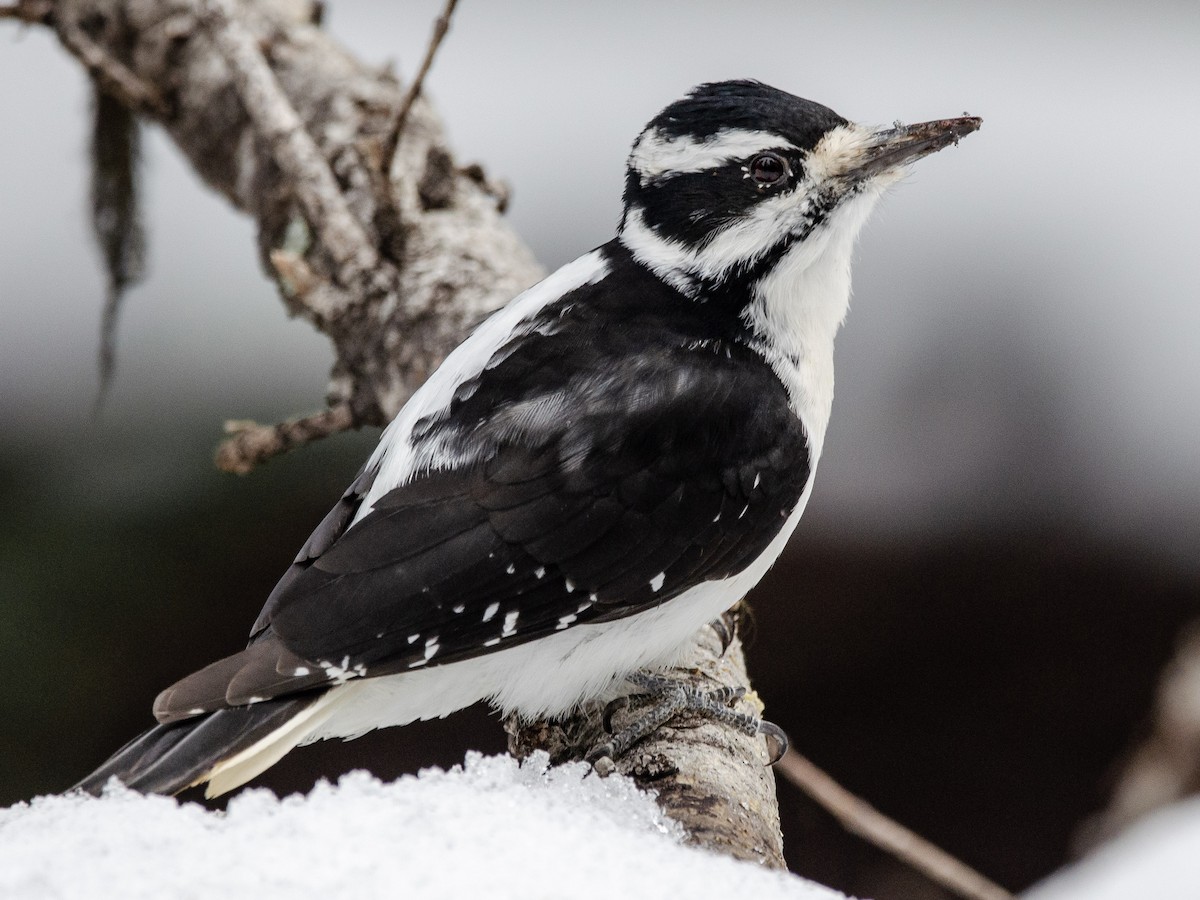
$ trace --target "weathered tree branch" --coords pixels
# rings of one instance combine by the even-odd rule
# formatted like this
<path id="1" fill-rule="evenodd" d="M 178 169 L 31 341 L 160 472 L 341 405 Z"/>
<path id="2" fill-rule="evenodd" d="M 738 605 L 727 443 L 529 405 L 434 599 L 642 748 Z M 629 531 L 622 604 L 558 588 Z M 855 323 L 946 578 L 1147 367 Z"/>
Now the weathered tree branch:
<path id="1" fill-rule="evenodd" d="M 53 11 L 53 0 L 19 0 L 15 3 L 0 5 L 0 19 L 13 19 L 29 24 L 50 24 Z"/>
<path id="2" fill-rule="evenodd" d="M 353 59 L 313 24 L 314 7 L 301 0 L 62 0 L 42 19 L 99 80 L 120 85 L 112 95 L 160 122 L 207 183 L 257 220 L 261 261 L 293 312 L 305 317 L 330 338 L 337 354 L 326 402 L 350 409 L 351 418 L 333 417 L 345 427 L 384 423 L 477 320 L 539 277 L 537 264 L 500 216 L 485 179 L 456 165 L 434 112 L 424 98 L 414 100 L 399 144 L 392 178 L 380 177 L 381 146 L 405 93 L 392 76 Z M 266 458 L 268 444 L 277 452 L 303 442 L 284 440 L 258 444 L 259 453 L 236 458 L 244 441 L 222 447 L 224 462 L 241 471 Z M 153 85 L 154 103 L 149 101 L 131 85 Z M 25 0 L 23 20 L 40 12 Z M 327 428 L 308 429 L 309 440 L 329 433 Z"/>
<path id="3" fill-rule="evenodd" d="M 422 91 L 423 85 L 437 52 L 449 29 L 450 22 L 458 0 L 447 0 L 444 10 L 435 23 L 434 29 L 424 57 L 402 100 L 385 140 L 383 149 L 381 171 L 386 175 L 391 172 L 397 147 L 411 108 Z"/>
<path id="4" fill-rule="evenodd" d="M 255 36 L 237 20 L 231 0 L 202 0 L 203 15 L 213 41 L 234 74 L 237 91 L 258 139 L 267 143 L 272 157 L 290 186 L 315 237 L 332 258 L 336 267 L 334 274 L 340 284 L 356 289 L 357 296 L 369 296 L 378 290 L 388 291 L 397 277 L 391 264 L 383 260 L 362 226 L 352 214 L 329 165 L 275 77 Z M 326 315 L 334 315 L 337 310 L 325 310 Z"/>
<path id="5" fill-rule="evenodd" d="M 233 436 L 219 447 L 214 461 L 222 470 L 236 474 L 247 474 L 259 463 L 279 454 L 348 429 L 353 426 L 353 414 L 348 404 L 335 404 L 327 409 L 307 416 L 267 426 L 246 420 L 228 420 L 225 424 L 225 432 Z"/>
<path id="6" fill-rule="evenodd" d="M 92 40 L 84 29 L 76 25 L 72 20 L 55 17 L 57 31 L 63 45 L 83 64 L 97 84 L 102 90 L 120 101 L 132 111 L 158 117 L 166 116 L 168 112 L 167 104 L 155 86 L 139 77 L 103 47 Z"/>

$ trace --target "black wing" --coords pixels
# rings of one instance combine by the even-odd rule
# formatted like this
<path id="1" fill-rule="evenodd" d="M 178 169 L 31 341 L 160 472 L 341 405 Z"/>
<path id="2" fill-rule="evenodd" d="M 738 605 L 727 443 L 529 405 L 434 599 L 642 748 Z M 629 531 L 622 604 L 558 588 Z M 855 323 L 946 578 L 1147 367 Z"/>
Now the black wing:
<path id="1" fill-rule="evenodd" d="M 309 688 L 340 672 L 374 675 L 465 659 L 583 623 L 623 617 L 669 600 L 703 581 L 724 578 L 746 568 L 774 538 L 800 498 L 810 473 L 805 435 L 780 383 L 760 356 L 736 341 L 698 339 L 653 317 L 632 313 L 617 336 L 582 326 L 543 329 L 506 350 L 502 361 L 462 387 L 448 412 L 418 424 L 415 440 L 437 442 L 449 463 L 383 495 L 364 519 L 347 529 L 364 485 L 352 489 L 324 522 L 267 602 L 251 647 L 166 691 L 155 709 L 161 720 Z M 589 306 L 582 325 L 605 319 Z"/>

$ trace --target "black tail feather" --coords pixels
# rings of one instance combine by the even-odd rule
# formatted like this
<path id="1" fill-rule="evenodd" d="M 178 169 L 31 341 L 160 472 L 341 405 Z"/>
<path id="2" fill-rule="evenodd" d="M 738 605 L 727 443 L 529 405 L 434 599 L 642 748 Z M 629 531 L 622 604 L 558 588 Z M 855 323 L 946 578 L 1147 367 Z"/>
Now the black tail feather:
<path id="1" fill-rule="evenodd" d="M 73 787 L 97 796 L 112 776 L 116 776 L 123 784 L 140 792 L 173 795 L 200 781 L 213 766 L 250 746 L 281 726 L 312 702 L 312 693 L 217 711 L 198 718 L 154 727 L 121 748 L 93 773 Z"/>

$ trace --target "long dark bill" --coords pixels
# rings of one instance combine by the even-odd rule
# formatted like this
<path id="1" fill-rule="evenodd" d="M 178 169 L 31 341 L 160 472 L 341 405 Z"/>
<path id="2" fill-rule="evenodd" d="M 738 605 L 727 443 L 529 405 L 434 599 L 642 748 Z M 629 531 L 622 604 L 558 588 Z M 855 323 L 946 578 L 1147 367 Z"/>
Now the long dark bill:
<path id="1" fill-rule="evenodd" d="M 908 164 L 953 144 L 957 144 L 960 139 L 976 131 L 981 127 L 982 121 L 980 117 L 965 116 L 957 118 L 938 120 L 909 125 L 897 123 L 892 127 L 875 132 L 870 141 L 863 149 L 861 160 L 854 168 L 853 176 L 864 178 Z"/>

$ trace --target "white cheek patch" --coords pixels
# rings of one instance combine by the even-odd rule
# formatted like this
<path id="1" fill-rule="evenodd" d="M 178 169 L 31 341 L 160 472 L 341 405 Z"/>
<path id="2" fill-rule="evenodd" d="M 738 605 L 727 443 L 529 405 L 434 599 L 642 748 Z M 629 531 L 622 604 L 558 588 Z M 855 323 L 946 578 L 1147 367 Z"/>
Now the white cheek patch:
<path id="1" fill-rule="evenodd" d="M 673 174 L 701 172 L 724 165 L 731 160 L 743 158 L 762 150 L 795 150 L 795 146 L 778 135 L 764 131 L 740 129 L 721 129 L 706 138 L 700 140 L 688 135 L 673 137 L 652 128 L 644 132 L 633 147 L 628 162 L 629 167 L 640 176 L 643 183 L 669 172 Z"/>
<path id="2" fill-rule="evenodd" d="M 629 210 L 619 234 L 620 241 L 632 254 L 637 261 L 651 269 L 658 276 L 685 295 L 690 296 L 694 294 L 694 280 L 689 276 L 695 260 L 695 250 L 681 242 L 659 236 L 645 221 L 643 211 L 636 207 Z"/>
<path id="3" fill-rule="evenodd" d="M 735 267 L 751 265 L 787 235 L 803 227 L 812 207 L 809 194 L 802 183 L 797 189 L 760 201 L 748 214 L 717 231 L 711 239 L 702 245 L 688 244 L 659 235 L 646 222 L 642 209 L 630 209 L 619 238 L 636 259 L 686 295 L 694 295 L 697 280 L 716 280 Z"/>

